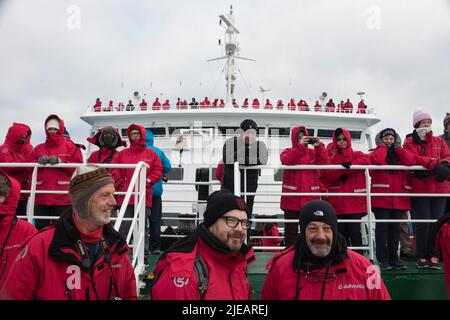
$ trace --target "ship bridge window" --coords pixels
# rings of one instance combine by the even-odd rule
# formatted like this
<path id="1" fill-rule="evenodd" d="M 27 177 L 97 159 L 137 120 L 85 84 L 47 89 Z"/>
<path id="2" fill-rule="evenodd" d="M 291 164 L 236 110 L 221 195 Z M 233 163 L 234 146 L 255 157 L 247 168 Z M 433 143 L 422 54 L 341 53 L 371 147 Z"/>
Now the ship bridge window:
<path id="1" fill-rule="evenodd" d="M 175 134 L 179 134 L 181 133 L 181 129 L 190 129 L 190 127 L 169 127 L 169 133 L 170 135 Z"/>
<path id="2" fill-rule="evenodd" d="M 351 139 L 358 140 L 362 139 L 361 138 L 362 131 L 350 131 Z"/>
<path id="3" fill-rule="evenodd" d="M 318 134 L 316 135 L 320 138 L 330 138 L 331 140 L 334 130 L 324 129 L 318 129 Z"/>
<path id="4" fill-rule="evenodd" d="M 161 136 L 165 136 L 166 134 L 166 128 L 162 127 L 156 127 L 152 128 L 145 128 L 148 129 L 152 132 L 155 137 Z"/>
<path id="5" fill-rule="evenodd" d="M 172 167 L 172 169 L 169 173 L 165 174 L 169 182 L 170 181 L 182 181 L 184 178 L 184 168 Z"/>
<path id="6" fill-rule="evenodd" d="M 273 127 L 269 128 L 269 136 L 290 136 L 290 128 L 286 127 Z"/>
<path id="7" fill-rule="evenodd" d="M 219 126 L 218 128 L 221 135 L 234 135 L 240 133 L 240 127 L 227 127 Z"/>
<path id="8" fill-rule="evenodd" d="M 318 132 L 318 137 L 321 138 L 330 138 L 331 140 L 334 130 L 324 129 L 319 129 Z M 361 138 L 362 131 L 349 131 L 350 133 L 351 139 L 358 140 L 362 139 Z"/>

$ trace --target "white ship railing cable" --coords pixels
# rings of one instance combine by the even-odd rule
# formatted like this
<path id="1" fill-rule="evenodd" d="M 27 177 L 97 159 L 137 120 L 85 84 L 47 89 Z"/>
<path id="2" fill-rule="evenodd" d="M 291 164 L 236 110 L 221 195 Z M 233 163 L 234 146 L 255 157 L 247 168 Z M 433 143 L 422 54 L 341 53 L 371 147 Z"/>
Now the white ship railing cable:
<path id="1" fill-rule="evenodd" d="M 357 193 L 270 193 L 259 192 L 254 193 L 250 193 L 246 191 L 247 181 L 247 170 L 272 169 L 305 170 L 317 169 L 324 170 L 348 170 L 340 165 L 297 165 L 289 166 L 285 165 L 273 166 L 266 165 L 252 166 L 243 166 L 236 162 L 234 163 L 235 173 L 235 185 L 236 187 L 236 180 L 240 178 L 236 173 L 236 167 L 244 170 L 244 195 L 301 196 L 365 196 L 367 200 L 367 220 L 369 237 L 368 238 L 368 246 L 364 247 L 349 247 L 352 249 L 360 249 L 369 250 L 369 259 L 374 261 L 374 225 L 377 223 L 411 222 L 416 223 L 433 223 L 437 220 L 404 219 L 394 220 L 382 220 L 373 219 L 372 214 L 371 196 L 396 196 L 419 197 L 450 197 L 450 194 L 408 193 L 371 193 L 371 178 L 369 170 L 406 170 L 410 171 L 423 170 L 428 170 L 421 166 L 384 165 L 355 165 L 351 166 L 350 170 L 365 170 L 366 189 L 365 192 Z M 356 220 L 344 220 L 341 222 L 356 223 L 366 223 L 364 219 Z M 277 247 L 258 246 L 260 247 L 253 247 L 258 250 L 272 250 Z M 258 219 L 259 222 L 273 222 L 275 219 Z M 299 221 L 292 220 L 290 221 L 283 221 L 289 223 L 295 223 Z M 235 194 L 240 195 L 240 192 L 237 193 L 235 188 Z M 284 249 L 284 247 L 280 247 L 276 250 Z M 256 218 L 251 220 L 256 223 Z M 265 185 L 263 183 L 258 185 Z"/>
<path id="2" fill-rule="evenodd" d="M 145 285 L 141 278 L 145 273 L 145 224 L 146 172 L 149 165 L 142 161 L 136 164 L 89 164 L 109 168 L 135 168 L 127 192 L 116 192 L 115 195 L 126 195 L 117 217 L 110 220 L 115 221 L 114 229 L 118 231 L 123 220 L 132 222 L 126 238 L 128 244 L 133 248 L 132 255 L 132 263 L 138 285 L 138 290 Z M 30 190 L 24 190 L 20 193 L 30 194 L 27 206 L 27 215 L 17 217 L 27 219 L 31 224 L 36 219 L 46 219 L 55 220 L 59 218 L 54 216 L 44 216 L 34 217 L 35 194 L 68 194 L 68 191 L 45 190 L 36 190 L 37 182 L 37 175 L 39 168 L 76 168 L 87 165 L 84 163 L 68 163 L 53 165 L 42 165 L 35 163 L 0 163 L 0 168 L 16 167 L 27 168 L 33 168 L 33 172 L 31 176 L 31 185 Z M 125 211 L 127 207 L 132 193 L 135 196 L 134 201 L 135 205 L 133 218 L 124 218 Z M 133 236 L 133 242 L 130 244 L 131 236 Z"/>

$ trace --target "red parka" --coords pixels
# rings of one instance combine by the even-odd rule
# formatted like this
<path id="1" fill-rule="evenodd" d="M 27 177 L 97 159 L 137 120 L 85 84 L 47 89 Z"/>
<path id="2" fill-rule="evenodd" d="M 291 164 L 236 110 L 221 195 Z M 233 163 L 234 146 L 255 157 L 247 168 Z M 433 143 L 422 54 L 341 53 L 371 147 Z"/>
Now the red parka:
<path id="1" fill-rule="evenodd" d="M 403 170 L 370 170 L 371 180 L 371 193 L 408 193 L 411 189 L 408 182 L 407 171 Z M 372 197 L 371 199 L 372 207 L 379 208 L 407 210 L 411 210 L 410 197 L 399 197 L 391 196 L 389 197 Z M 386 160 L 388 148 L 383 144 L 377 146 L 377 148 L 370 153 L 370 157 L 372 165 L 388 165 Z M 398 159 L 394 165 L 402 165 L 411 166 L 415 164 L 414 157 L 412 154 L 402 147 L 397 147 L 394 149 Z"/>
<path id="2" fill-rule="evenodd" d="M 46 119 L 45 124 L 53 118 L 59 121 L 60 127 L 57 133 L 53 136 L 49 135 L 44 124 L 44 128 L 47 137 L 45 143 L 37 145 L 30 156 L 30 162 L 37 162 L 41 156 L 56 156 L 65 163 L 83 163 L 83 158 L 80 149 L 69 139 L 64 136 L 64 121 L 56 115 L 51 115 Z M 67 191 L 75 168 L 53 168 L 48 164 L 43 168 L 39 168 L 37 177 L 36 190 Z M 69 195 L 61 194 L 36 194 L 35 200 L 35 204 L 48 206 L 55 205 L 64 206 L 71 205 L 71 201 Z"/>
<path id="3" fill-rule="evenodd" d="M 130 147 L 121 151 L 117 159 L 117 163 L 128 164 L 135 164 L 142 161 L 148 164 L 147 174 L 146 197 L 146 207 L 152 207 L 152 186 L 161 179 L 163 168 L 161 161 L 156 153 L 152 150 L 146 147 L 146 132 L 145 128 L 139 125 L 133 124 L 127 128 L 126 133 L 130 141 Z M 131 168 L 127 169 L 116 169 L 111 172 L 116 184 L 116 190 L 120 192 L 126 192 L 128 188 L 134 172 L 135 168 Z M 141 139 L 138 141 L 134 141 L 130 139 L 130 133 L 133 129 L 137 129 L 141 134 Z M 118 195 L 118 205 L 122 205 L 125 195 Z M 131 196 L 129 203 L 130 205 L 134 205 L 134 196 Z"/>
<path id="4" fill-rule="evenodd" d="M 443 261 L 443 266 L 448 294 L 450 300 L 450 215 L 448 212 L 447 215 L 442 217 L 438 222 L 435 227 L 436 228 L 434 238 L 434 242 L 436 246 L 440 251 L 442 255 Z"/>
<path id="5" fill-rule="evenodd" d="M 426 136 L 425 141 L 419 141 L 415 134 L 408 135 L 405 140 L 404 147 L 406 149 L 414 155 L 416 164 L 421 165 L 429 170 L 433 170 L 437 164 L 443 161 L 450 163 L 450 150 L 446 144 L 441 138 L 433 136 L 433 132 L 429 132 Z M 439 182 L 431 171 L 425 173 L 426 177 L 421 176 L 421 172 L 415 172 L 411 171 L 409 175 L 409 181 L 413 193 L 450 193 L 450 181 Z"/>
<path id="6" fill-rule="evenodd" d="M 117 141 L 113 150 L 107 147 L 100 145 L 99 140 L 103 128 L 101 128 L 93 137 L 87 138 L 87 141 L 99 147 L 99 150 L 92 152 L 87 161 L 87 163 L 117 163 L 117 158 L 120 153 L 116 149 L 122 146 L 126 147 L 126 142 L 122 140 L 122 138 L 117 128 L 115 130 Z M 111 152 L 113 154 L 111 157 Z"/>
<path id="7" fill-rule="evenodd" d="M 20 123 L 14 123 L 8 130 L 4 144 L 0 146 L 0 162 L 7 163 L 22 163 L 27 161 L 33 150 L 33 148 L 30 142 L 31 136 L 31 130 L 28 125 Z M 18 167 L 5 168 L 2 168 L 2 170 L 20 183 L 22 190 L 30 190 L 30 176 L 32 171 L 29 169 Z M 26 200 L 29 196 L 26 194 L 20 194 L 20 200 Z M 28 134 L 24 141 L 22 139 L 25 135 Z"/>
<path id="8" fill-rule="evenodd" d="M 304 130 L 305 136 L 309 136 L 308 131 L 303 125 L 292 128 L 291 135 L 292 148 L 287 148 L 283 150 L 280 156 L 281 163 L 284 165 L 296 165 L 329 164 L 329 158 L 325 147 L 322 143 L 313 149 L 300 144 L 298 140 L 297 135 L 300 130 Z M 284 170 L 282 190 L 283 193 L 324 192 L 325 188 L 320 179 L 320 170 Z M 308 202 L 317 199 L 321 197 L 307 196 L 281 196 L 280 208 L 284 210 L 298 211 Z"/>
<path id="9" fill-rule="evenodd" d="M 366 193 L 366 182 L 364 170 L 345 170 L 323 170 L 322 176 L 323 180 L 328 186 L 328 192 L 333 193 Z M 333 134 L 333 144 L 334 154 L 330 159 L 330 164 L 341 164 L 344 162 L 350 162 L 354 165 L 370 165 L 370 160 L 369 156 L 359 151 L 353 151 L 351 144 L 351 137 L 349 132 L 345 129 L 341 129 L 343 134 L 347 139 L 347 148 L 343 149 L 338 148 L 336 139 L 337 131 L 340 133 L 338 128 Z M 335 209 L 337 214 L 354 214 L 367 213 L 366 197 L 362 196 L 354 196 L 350 197 L 342 196 L 331 196 L 327 199 Z"/>
<path id="10" fill-rule="evenodd" d="M 325 273 L 325 268 L 311 272 L 307 280 L 303 271 L 300 274 L 299 285 L 300 290 L 298 296 L 299 300 L 320 300 L 324 284 L 325 287 L 323 300 L 390 300 L 390 296 L 376 268 L 371 264 L 369 260 L 347 248 L 347 257 L 339 264 L 330 266 L 329 274 L 335 274 L 335 279 L 330 281 L 315 281 L 309 280 L 315 278 L 323 278 Z M 294 245 L 275 255 L 267 265 L 267 269 L 270 269 L 263 285 L 260 300 L 293 300 L 296 294 L 297 282 L 297 274 L 294 270 L 293 265 L 294 253 L 295 255 Z"/>
<path id="11" fill-rule="evenodd" d="M 20 192 L 20 185 L 15 179 L 10 177 L 3 173 L 8 178 L 10 185 L 10 191 L 4 203 L 0 205 L 0 289 L 7 276 L 15 260 L 21 246 L 28 238 L 37 232 L 36 228 L 31 224 L 26 221 L 19 219 L 15 217 L 17 204 L 18 204 Z M 24 212 L 19 214 L 26 214 Z"/>
<path id="12" fill-rule="evenodd" d="M 29 300 L 106 300 L 116 296 L 122 299 L 137 299 L 136 282 L 134 272 L 128 254 L 128 245 L 110 225 L 103 225 L 102 233 L 110 254 L 110 262 L 106 257 L 105 252 L 101 246 L 98 255 L 100 255 L 92 267 L 92 276 L 88 268 L 83 266 L 80 250 L 75 243 L 81 239 L 73 220 L 72 213 L 68 212 L 61 217 L 56 224 L 43 229 L 36 234 L 23 246 L 13 267 L 3 286 L 0 290 L 0 299 Z"/>
<path id="13" fill-rule="evenodd" d="M 199 238 L 192 252 L 171 252 L 164 255 L 158 262 L 153 272 L 156 277 L 156 282 L 153 286 L 152 291 L 152 300 L 201 300 L 197 276 L 194 270 L 194 264 L 197 253 L 204 262 L 208 270 L 208 285 L 203 300 L 250 300 L 250 284 L 246 273 L 246 269 L 249 263 L 254 260 L 254 252 L 252 248 L 245 256 L 239 253 L 233 254 L 223 253 L 213 249 L 207 245 Z"/>

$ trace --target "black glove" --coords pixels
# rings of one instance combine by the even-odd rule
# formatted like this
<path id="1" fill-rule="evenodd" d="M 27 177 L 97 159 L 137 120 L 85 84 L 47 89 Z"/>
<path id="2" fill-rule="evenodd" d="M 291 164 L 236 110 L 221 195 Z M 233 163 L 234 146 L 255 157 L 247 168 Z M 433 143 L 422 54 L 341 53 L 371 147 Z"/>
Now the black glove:
<path id="1" fill-rule="evenodd" d="M 350 168 L 352 164 L 352 162 L 342 162 L 341 165 L 347 169 L 351 169 Z"/>
<path id="2" fill-rule="evenodd" d="M 437 164 L 433 171 L 434 175 L 435 173 L 436 179 L 440 182 L 442 182 L 446 180 L 450 175 L 450 171 L 449 164 L 446 162 L 441 162 Z"/>
<path id="3" fill-rule="evenodd" d="M 62 162 L 57 156 L 52 155 L 52 157 L 51 155 L 48 159 L 48 163 L 52 164 L 50 165 L 55 165 Z"/>
<path id="4" fill-rule="evenodd" d="M 348 175 L 347 174 L 343 174 L 340 179 L 341 179 L 341 182 L 344 183 L 347 181 Z"/>
<path id="5" fill-rule="evenodd" d="M 49 157 L 45 155 L 40 157 L 39 157 L 37 162 L 42 165 L 46 165 L 49 161 Z"/>
<path id="6" fill-rule="evenodd" d="M 168 181 L 168 177 L 165 175 L 162 176 L 162 181 L 165 183 L 169 182 Z"/>

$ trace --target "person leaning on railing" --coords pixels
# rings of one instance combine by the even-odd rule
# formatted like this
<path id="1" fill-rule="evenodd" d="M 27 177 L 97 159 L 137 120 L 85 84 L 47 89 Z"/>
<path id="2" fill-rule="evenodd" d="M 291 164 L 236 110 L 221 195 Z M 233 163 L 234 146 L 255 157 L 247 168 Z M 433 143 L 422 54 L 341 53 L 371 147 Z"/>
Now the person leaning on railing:
<path id="1" fill-rule="evenodd" d="M 371 164 L 376 165 L 402 165 L 411 166 L 415 164 L 414 156 L 408 151 L 401 147 L 401 139 L 397 132 L 391 128 L 385 128 L 376 135 L 375 141 L 377 146 L 370 154 Z M 377 223 L 375 231 L 376 251 L 376 255 L 379 266 L 381 270 L 401 269 L 406 269 L 406 265 L 401 262 L 397 253 L 399 245 L 400 229 L 400 223 Z M 371 193 L 407 193 L 411 188 L 408 183 L 407 172 L 404 170 L 370 170 L 371 179 Z M 385 197 L 375 196 L 371 198 L 372 206 L 376 219 L 402 219 L 407 210 L 411 210 L 410 198 L 401 196 L 389 196 Z"/>
<path id="2" fill-rule="evenodd" d="M 341 128 L 337 128 L 333 133 L 333 154 L 330 158 L 330 164 L 341 164 L 347 170 L 322 170 L 322 180 L 328 187 L 328 192 L 333 193 L 366 193 L 366 182 L 364 170 L 349 170 L 352 165 L 370 165 L 370 159 L 367 155 L 360 151 L 353 151 L 351 144 L 351 137 L 348 130 Z M 338 219 L 360 219 L 367 214 L 367 202 L 364 196 L 331 196 L 327 199 L 333 206 L 337 213 Z M 338 225 L 339 233 L 343 235 L 349 245 L 356 247 L 362 246 L 361 223 L 346 223 L 340 222 Z M 363 252 L 359 250 L 355 251 L 359 253 Z"/>
<path id="3" fill-rule="evenodd" d="M 325 147 L 318 137 L 309 137 L 308 130 L 303 126 L 297 126 L 292 129 L 291 134 L 292 147 L 284 149 L 280 155 L 281 164 L 286 165 L 312 165 L 310 164 L 324 165 L 329 163 L 329 158 Z M 320 174 L 319 170 L 293 170 L 285 169 L 283 175 L 282 193 L 320 192 L 326 190 L 320 179 Z M 298 220 L 300 211 L 307 202 L 314 199 L 320 199 L 320 196 L 282 196 L 280 206 L 284 213 L 285 219 L 294 219 Z M 294 242 L 297 237 L 298 231 L 298 223 L 285 223 L 285 244 L 288 245 Z M 315 148 L 307 148 L 310 143 Z"/>
<path id="4" fill-rule="evenodd" d="M 43 166 L 38 171 L 36 185 L 36 190 L 63 191 L 67 191 L 73 173 L 76 168 L 51 168 L 52 165 L 56 165 L 62 163 L 83 163 L 83 157 L 79 147 L 70 140 L 64 136 L 64 121 L 56 115 L 49 115 L 45 122 L 46 141 L 36 146 L 30 156 L 29 162 L 36 162 Z M 65 194 L 36 194 L 34 216 L 51 216 L 58 217 L 65 211 L 71 208 L 71 204 L 69 196 Z M 36 219 L 35 226 L 39 230 L 52 223 L 52 221 L 40 219 Z"/>
<path id="5" fill-rule="evenodd" d="M 132 123 L 127 129 L 126 132 L 130 142 L 130 147 L 122 150 L 117 158 L 116 163 L 129 164 L 138 163 L 142 161 L 148 164 L 146 179 L 146 187 L 145 210 L 146 218 L 150 218 L 152 205 L 152 186 L 161 179 L 163 168 L 161 161 L 155 151 L 146 147 L 146 131 L 144 127 Z M 127 168 L 123 169 L 112 169 L 112 175 L 115 181 L 116 190 L 123 192 L 127 191 L 133 176 L 135 168 Z M 131 196 L 124 217 L 129 218 L 134 217 L 134 206 L 137 205 L 134 201 L 135 197 Z M 123 221 L 120 226 L 119 233 L 126 238 L 128 234 L 132 221 Z M 125 196 L 119 194 L 117 201 L 120 206 L 122 206 Z"/>
<path id="6" fill-rule="evenodd" d="M 447 180 L 450 175 L 450 150 L 442 139 L 434 136 L 431 129 L 432 121 L 430 114 L 422 111 L 415 111 L 413 117 L 413 121 L 414 131 L 406 137 L 404 147 L 415 156 L 415 162 L 430 170 L 412 171 L 409 176 L 409 181 L 412 188 L 412 193 L 428 193 L 432 194 L 441 193 L 450 193 L 450 184 Z M 416 255 L 418 268 L 425 268 L 440 269 L 441 267 L 439 262 L 438 253 L 431 240 L 431 226 L 427 223 L 415 223 L 414 226 Z M 412 197 L 411 202 L 412 208 L 411 215 L 413 219 L 438 219 L 443 215 L 446 204 L 446 197 Z"/>

